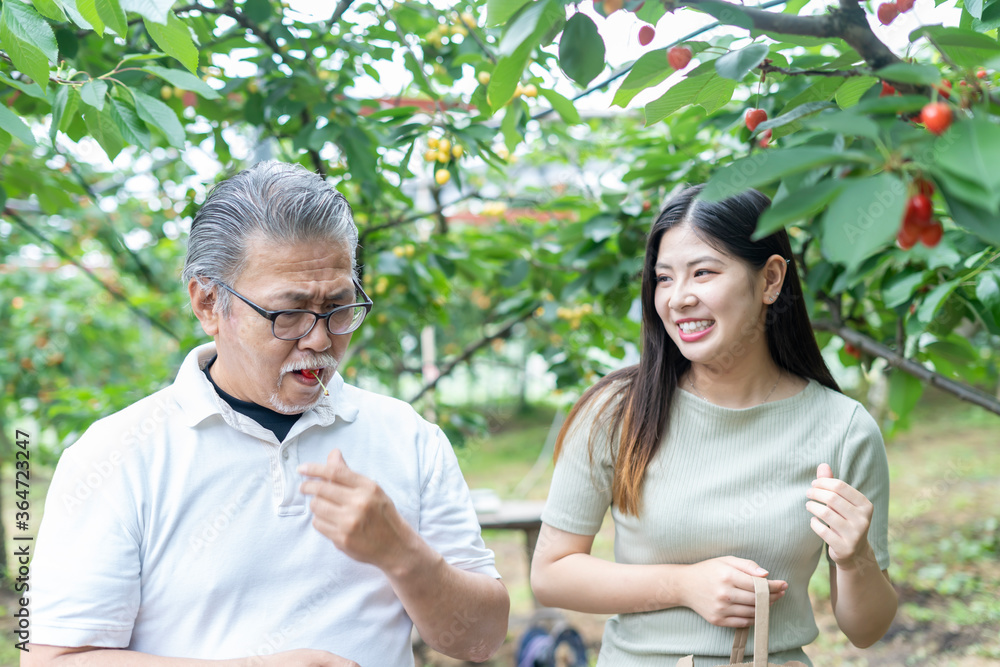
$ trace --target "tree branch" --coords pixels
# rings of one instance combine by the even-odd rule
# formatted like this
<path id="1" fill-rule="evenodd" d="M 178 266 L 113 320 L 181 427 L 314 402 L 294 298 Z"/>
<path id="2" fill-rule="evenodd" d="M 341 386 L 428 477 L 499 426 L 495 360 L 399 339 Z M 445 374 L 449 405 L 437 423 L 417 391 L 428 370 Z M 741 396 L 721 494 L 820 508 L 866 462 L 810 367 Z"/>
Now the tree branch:
<path id="1" fill-rule="evenodd" d="M 325 32 L 329 33 L 342 16 L 350 6 L 353 0 L 340 0 L 327 23 L 327 26 Z"/>
<path id="2" fill-rule="evenodd" d="M 88 277 L 115 299 L 121 302 L 131 311 L 178 342 L 180 341 L 179 336 L 158 320 L 143 311 L 129 301 L 127 297 L 115 290 L 105 283 L 90 269 L 82 264 L 61 246 L 45 236 L 13 211 L 8 208 L 1 212 L 8 216 L 29 233 L 51 247 L 62 257 L 84 272 Z"/>
<path id="3" fill-rule="evenodd" d="M 863 334 L 848 327 L 829 320 L 821 320 L 812 322 L 813 330 L 829 332 L 837 335 L 860 350 L 870 355 L 883 358 L 893 367 L 912 375 L 920 380 L 996 414 L 1000 416 L 1000 401 L 967 385 L 950 379 L 925 367 L 920 363 L 904 357 L 888 347 Z"/>
<path id="4" fill-rule="evenodd" d="M 816 16 L 802 16 L 770 12 L 720 0 L 713 0 L 713 4 L 722 5 L 734 12 L 741 13 L 751 19 L 756 30 L 767 33 L 778 33 L 825 38 L 840 37 L 857 52 L 874 71 L 888 65 L 903 62 L 874 33 L 860 4 L 852 0 L 841 0 L 840 7 L 832 7 L 828 14 Z M 903 92 L 915 92 L 926 91 L 926 87 L 921 87 L 900 83 L 896 88 Z M 682 0 L 681 5 L 697 7 L 701 0 Z"/>
<path id="5" fill-rule="evenodd" d="M 835 77 L 841 77 L 870 76 L 872 73 L 856 69 L 850 70 L 818 70 L 814 69 L 806 70 L 792 70 L 767 64 L 763 64 L 758 67 L 764 73 L 769 73 L 776 72 L 790 76 L 805 75 L 809 75 Z"/>
<path id="6" fill-rule="evenodd" d="M 434 389 L 441 378 L 447 376 L 460 364 L 468 360 L 478 351 L 487 345 L 493 340 L 507 338 L 516 325 L 533 317 L 538 305 L 533 305 L 528 311 L 513 320 L 496 332 L 466 346 L 460 355 L 447 363 L 436 378 L 424 384 L 420 389 L 408 402 L 414 403 L 426 393 Z"/>

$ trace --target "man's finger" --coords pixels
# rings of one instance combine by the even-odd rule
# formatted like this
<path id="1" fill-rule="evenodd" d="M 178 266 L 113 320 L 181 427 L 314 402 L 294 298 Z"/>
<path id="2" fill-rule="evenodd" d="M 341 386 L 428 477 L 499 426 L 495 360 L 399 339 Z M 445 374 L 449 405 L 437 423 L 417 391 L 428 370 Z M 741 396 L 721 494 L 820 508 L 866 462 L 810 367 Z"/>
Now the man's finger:
<path id="1" fill-rule="evenodd" d="M 300 492 L 305 495 L 314 496 L 325 500 L 339 506 L 344 504 L 347 495 L 343 486 L 325 479 L 308 479 L 300 485 Z"/>

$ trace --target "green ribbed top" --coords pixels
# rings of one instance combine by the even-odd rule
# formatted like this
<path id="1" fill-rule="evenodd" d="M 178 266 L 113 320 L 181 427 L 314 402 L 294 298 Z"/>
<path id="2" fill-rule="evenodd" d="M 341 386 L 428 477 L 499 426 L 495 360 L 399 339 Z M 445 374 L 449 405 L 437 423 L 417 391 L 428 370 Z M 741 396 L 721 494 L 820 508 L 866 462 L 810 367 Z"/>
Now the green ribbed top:
<path id="1" fill-rule="evenodd" d="M 799 648 L 811 643 L 818 635 L 808 594 L 808 583 L 826 546 L 811 528 L 806 495 L 820 463 L 829 463 L 835 476 L 862 492 L 875 506 L 869 538 L 881 570 L 889 565 L 887 528 L 889 492 L 888 466 L 882 436 L 876 423 L 861 404 L 812 380 L 793 397 L 745 409 L 719 407 L 682 390 L 676 391 L 667 436 L 646 472 L 639 516 L 626 516 L 611 506 L 615 530 L 615 560 L 622 564 L 689 564 L 726 555 L 751 559 L 770 572 L 769 578 L 785 580 L 790 584 L 786 595 L 771 607 L 769 652 L 809 662 Z M 727 663 L 735 631 L 711 625 L 690 608 L 678 607 L 659 611 L 616 615 L 607 622 L 598 666 L 662 667 L 680 655 L 696 654 L 698 666 Z M 542 520 L 560 530 L 583 535 L 596 534 L 610 505 L 615 439 L 609 436 L 606 417 L 597 429 L 592 463 L 586 442 L 594 426 L 595 405 L 581 412 L 562 446 Z M 747 654 L 752 652 L 753 636 L 751 632 Z"/>

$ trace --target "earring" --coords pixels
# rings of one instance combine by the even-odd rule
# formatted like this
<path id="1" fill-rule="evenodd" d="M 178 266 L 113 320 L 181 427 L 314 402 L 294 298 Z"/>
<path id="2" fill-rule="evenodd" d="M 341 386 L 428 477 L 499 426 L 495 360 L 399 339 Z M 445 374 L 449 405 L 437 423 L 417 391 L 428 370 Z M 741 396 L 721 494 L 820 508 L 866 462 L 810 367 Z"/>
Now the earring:
<path id="1" fill-rule="evenodd" d="M 769 302 L 773 303 L 777 297 L 772 295 L 768 297 Z"/>

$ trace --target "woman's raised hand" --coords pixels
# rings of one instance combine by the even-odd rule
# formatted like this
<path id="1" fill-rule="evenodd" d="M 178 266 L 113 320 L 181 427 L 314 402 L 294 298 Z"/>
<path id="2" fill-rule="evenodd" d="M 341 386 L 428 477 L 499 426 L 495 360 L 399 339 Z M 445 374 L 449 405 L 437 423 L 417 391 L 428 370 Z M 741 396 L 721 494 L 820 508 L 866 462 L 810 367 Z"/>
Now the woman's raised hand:
<path id="1" fill-rule="evenodd" d="M 806 509 L 815 516 L 810 519 L 811 529 L 828 544 L 830 557 L 840 569 L 850 569 L 869 563 L 877 563 L 867 538 L 874 510 L 873 504 L 860 492 L 841 480 L 834 478 L 830 466 L 825 463 L 818 465 L 817 475 L 806 495 L 810 500 L 806 503 Z"/>
<path id="2" fill-rule="evenodd" d="M 753 577 L 763 577 L 768 573 L 753 561 L 731 556 L 724 556 L 689 565 L 689 576 L 685 577 L 682 584 L 682 594 L 684 605 L 692 609 L 715 626 L 739 628 L 753 625 L 755 601 Z M 787 582 L 779 580 L 769 580 L 768 584 L 770 596 L 769 600 L 772 604 L 783 596 L 788 586 Z"/>

